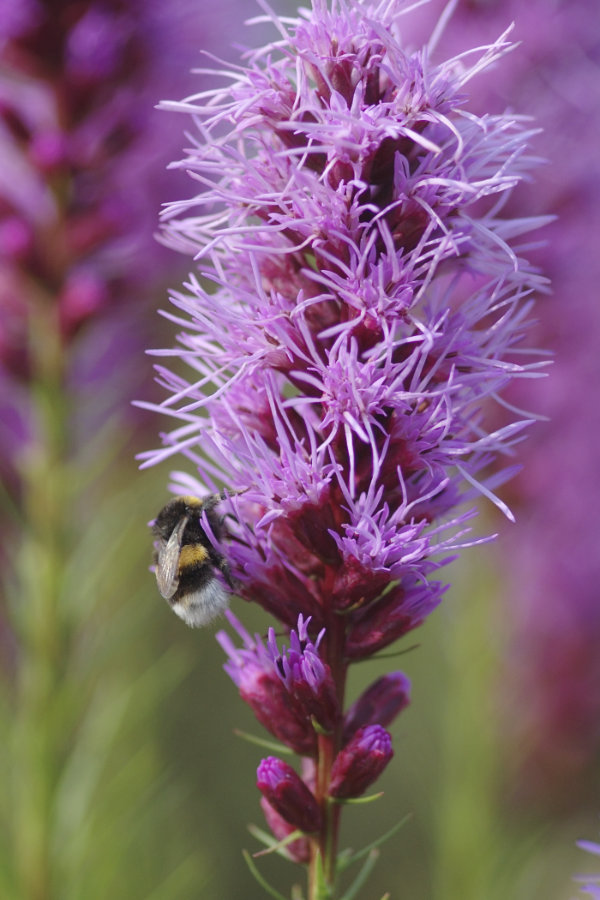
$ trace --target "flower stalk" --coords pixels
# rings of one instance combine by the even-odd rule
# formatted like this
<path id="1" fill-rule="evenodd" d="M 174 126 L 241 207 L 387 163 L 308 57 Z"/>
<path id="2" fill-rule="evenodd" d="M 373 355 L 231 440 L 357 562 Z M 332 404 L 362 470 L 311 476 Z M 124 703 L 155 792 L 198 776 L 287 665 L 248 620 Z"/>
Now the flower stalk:
<path id="1" fill-rule="evenodd" d="M 30 331 L 28 352 L 31 368 L 31 387 L 32 413 L 38 432 L 38 441 L 24 455 L 20 467 L 23 519 L 28 524 L 22 535 L 16 579 L 20 590 L 16 620 L 21 656 L 17 694 L 17 720 L 15 728 L 14 836 L 16 866 L 21 895 L 28 900 L 49 900 L 55 896 L 52 856 L 53 808 L 58 775 L 60 771 L 62 742 L 57 731 L 58 721 L 57 699 L 60 695 L 66 635 L 62 623 L 61 603 L 67 560 L 68 517 L 71 506 L 66 467 L 70 410 L 65 389 L 65 358 L 57 308 L 50 297 L 39 294 L 29 306 Z"/>

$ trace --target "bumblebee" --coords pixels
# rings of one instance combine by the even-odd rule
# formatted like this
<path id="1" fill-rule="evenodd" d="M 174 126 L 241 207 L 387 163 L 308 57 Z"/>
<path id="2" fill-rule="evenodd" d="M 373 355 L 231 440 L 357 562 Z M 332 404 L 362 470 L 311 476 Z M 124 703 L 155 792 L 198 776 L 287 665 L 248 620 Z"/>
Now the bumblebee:
<path id="1" fill-rule="evenodd" d="M 219 541 L 223 533 L 222 520 L 214 509 L 223 496 L 216 494 L 201 500 L 192 496 L 177 496 L 163 507 L 152 524 L 152 530 L 156 540 L 154 558 L 156 579 L 160 593 L 169 603 L 176 614 L 191 627 L 202 627 L 220 615 L 228 606 L 229 594 L 216 576 L 216 569 L 222 573 L 228 585 L 233 588 L 227 564 L 224 558 L 214 547 L 201 524 L 201 517 L 204 513 L 213 536 Z"/>

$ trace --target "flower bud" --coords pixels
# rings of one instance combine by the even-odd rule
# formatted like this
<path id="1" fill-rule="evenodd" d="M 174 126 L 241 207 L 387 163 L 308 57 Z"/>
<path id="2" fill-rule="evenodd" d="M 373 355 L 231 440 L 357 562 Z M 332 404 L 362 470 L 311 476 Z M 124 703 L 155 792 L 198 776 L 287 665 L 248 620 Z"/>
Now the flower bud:
<path id="1" fill-rule="evenodd" d="M 390 734 L 379 724 L 362 727 L 337 756 L 332 767 L 330 787 L 329 792 L 331 796 L 341 799 L 359 796 L 377 779 L 393 755 Z"/>
<path id="2" fill-rule="evenodd" d="M 356 615 L 349 633 L 347 648 L 347 654 L 350 659 L 362 659 L 382 649 L 421 624 L 438 604 L 444 589 L 441 583 L 432 581 L 421 584 L 405 579 L 403 583 L 392 589 L 383 597 Z"/>
<path id="3" fill-rule="evenodd" d="M 321 813 L 315 797 L 293 768 L 281 760 L 275 757 L 269 757 L 262 760 L 257 769 L 257 786 L 268 802 L 283 819 L 293 827 L 309 833 L 319 830 L 321 823 Z"/>
<path id="4" fill-rule="evenodd" d="M 332 729 L 339 715 L 339 705 L 335 688 L 330 669 L 316 654 L 306 651 L 292 681 L 292 693 L 302 707 L 325 729 Z"/>
<path id="5" fill-rule="evenodd" d="M 343 737 L 343 744 L 347 743 L 358 729 L 367 725 L 377 724 L 386 726 L 390 724 L 394 719 L 410 702 L 410 679 L 403 673 L 398 671 L 387 674 L 376 680 L 355 702 L 348 710 L 345 717 Z"/>
<path id="6" fill-rule="evenodd" d="M 274 673 L 262 670 L 258 665 L 247 664 L 244 668 L 239 680 L 240 697 L 249 705 L 260 723 L 276 737 L 300 755 L 312 755 L 316 749 L 316 738 L 314 730 L 306 720 L 303 714 L 297 709 L 283 683 Z"/>
<path id="7" fill-rule="evenodd" d="M 242 699 L 251 707 L 259 722 L 281 741 L 302 756 L 315 755 L 317 747 L 316 733 L 304 710 L 290 694 L 273 659 L 258 637 L 252 638 L 233 614 L 229 613 L 228 618 L 243 641 L 243 647 L 238 649 L 225 631 L 217 633 L 217 639 L 229 657 L 224 667 L 238 688 Z"/>
<path id="8" fill-rule="evenodd" d="M 311 618 L 305 619 L 301 614 L 298 619 L 297 629 L 290 632 L 290 648 L 278 649 L 274 628 L 269 629 L 268 646 L 276 669 L 290 694 L 292 700 L 308 719 L 313 718 L 322 728 L 329 730 L 333 728 L 340 715 L 340 710 L 335 687 L 330 668 L 319 656 L 318 647 L 324 631 L 320 633 L 314 644 L 310 640 L 307 628 Z"/>
<path id="9" fill-rule="evenodd" d="M 372 566 L 365 565 L 350 554 L 345 560 L 343 566 L 338 568 L 332 588 L 332 603 L 337 610 L 346 610 L 352 607 L 362 607 L 374 601 L 389 584 L 390 579 L 388 571 L 374 572 Z"/>

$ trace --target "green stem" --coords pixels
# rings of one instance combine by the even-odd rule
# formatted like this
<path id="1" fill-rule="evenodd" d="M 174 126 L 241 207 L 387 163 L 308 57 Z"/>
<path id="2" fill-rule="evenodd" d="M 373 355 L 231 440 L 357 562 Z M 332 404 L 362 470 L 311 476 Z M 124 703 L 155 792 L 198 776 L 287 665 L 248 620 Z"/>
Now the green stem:
<path id="1" fill-rule="evenodd" d="M 313 842 L 311 859 L 309 867 L 309 900 L 334 900 L 337 859 L 339 825 L 341 805 L 329 801 L 329 789 L 332 765 L 341 745 L 343 722 L 341 718 L 332 734 L 318 735 L 318 748 L 315 795 L 321 807 L 322 819 L 322 827 L 318 839 Z M 323 646 L 323 655 L 331 670 L 335 685 L 340 709 L 343 709 L 347 668 L 345 661 L 345 624 L 343 618 L 333 615 L 326 631 L 326 642 Z M 325 885 L 325 896 L 323 892 L 323 881 Z"/>
<path id="2" fill-rule="evenodd" d="M 65 463 L 67 434 L 62 351 L 55 306 L 43 299 L 31 312 L 32 399 L 37 431 L 35 448 L 22 465 L 24 517 L 26 524 L 20 552 L 16 617 L 20 641 L 15 758 L 15 834 L 19 900 L 50 900 L 53 894 L 52 852 L 51 844 L 54 798 L 60 763 L 61 738 L 57 728 L 58 698 L 63 660 L 60 601 L 66 561 L 64 523 L 69 504 L 65 494 Z"/>

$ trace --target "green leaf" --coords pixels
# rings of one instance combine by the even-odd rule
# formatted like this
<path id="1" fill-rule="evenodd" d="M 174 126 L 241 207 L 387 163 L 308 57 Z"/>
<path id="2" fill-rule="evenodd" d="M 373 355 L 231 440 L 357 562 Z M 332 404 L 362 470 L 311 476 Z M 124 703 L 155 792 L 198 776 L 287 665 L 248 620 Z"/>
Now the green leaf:
<path id="1" fill-rule="evenodd" d="M 317 734 L 324 735 L 326 736 L 332 734 L 331 730 L 323 728 L 318 722 L 313 715 L 311 718 L 311 723 L 313 728 Z"/>
<path id="2" fill-rule="evenodd" d="M 338 871 L 342 872 L 352 864 L 362 858 L 366 856 L 373 850 L 377 848 L 387 841 L 405 825 L 407 821 L 411 818 L 412 814 L 408 813 L 392 828 L 370 844 L 361 850 L 354 853 L 338 855 Z"/>
<path id="3" fill-rule="evenodd" d="M 253 858 L 257 858 L 275 852 L 289 861 L 289 856 L 281 851 L 288 845 L 299 838 L 303 837 L 303 832 L 299 830 L 295 830 L 280 841 L 275 840 L 272 836 L 257 826 L 249 825 L 248 828 L 249 832 L 261 842 L 266 845 L 267 849 L 252 854 Z"/>
<path id="4" fill-rule="evenodd" d="M 375 793 L 377 794 L 354 798 L 341 798 L 331 797 L 329 798 L 330 802 L 342 805 L 357 805 L 366 804 L 378 799 L 384 795 L 384 792 Z"/>
<path id="5" fill-rule="evenodd" d="M 292 891 L 291 896 L 292 900 L 304 900 L 304 894 L 299 884 L 294 884 L 292 887 Z"/>
<path id="6" fill-rule="evenodd" d="M 234 734 L 239 737 L 251 743 L 280 754 L 292 755 L 293 751 L 286 746 L 277 742 L 268 740 L 234 728 Z"/>
<path id="7" fill-rule="evenodd" d="M 257 882 L 269 895 L 277 900 L 288 900 L 268 883 L 261 874 L 255 864 L 249 852 L 243 849 L 242 853 L 245 860 L 251 873 Z"/>
<path id="8" fill-rule="evenodd" d="M 378 849 L 371 849 L 364 863 L 355 879 L 343 896 L 340 900 L 354 900 L 358 895 L 358 893 L 367 881 L 380 855 Z"/>
<path id="9" fill-rule="evenodd" d="M 316 891 L 315 900 L 333 900 L 333 886 L 329 885 L 325 878 L 321 853 L 317 852 L 316 856 L 315 877 L 315 881 Z"/>
<path id="10" fill-rule="evenodd" d="M 414 644 L 405 649 L 392 652 L 388 653 L 379 653 L 371 657 L 365 657 L 365 659 L 379 660 L 380 659 L 389 659 L 404 655 L 415 650 L 420 648 L 421 644 Z"/>

